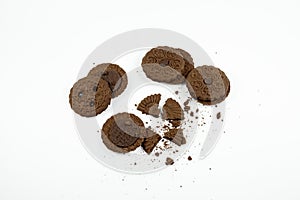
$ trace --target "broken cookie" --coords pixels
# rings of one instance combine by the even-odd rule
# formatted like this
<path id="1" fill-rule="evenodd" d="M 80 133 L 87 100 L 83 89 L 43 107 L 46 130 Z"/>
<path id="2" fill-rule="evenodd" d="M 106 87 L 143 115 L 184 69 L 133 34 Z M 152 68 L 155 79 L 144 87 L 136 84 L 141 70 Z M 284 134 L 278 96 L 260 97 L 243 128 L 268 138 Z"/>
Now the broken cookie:
<path id="1" fill-rule="evenodd" d="M 160 100 L 161 100 L 161 94 L 156 94 L 148 96 L 142 100 L 139 104 L 137 108 L 137 110 L 141 111 L 144 115 L 145 114 L 151 115 L 155 117 L 159 117 L 160 111 L 160 109 L 158 108 Z"/>

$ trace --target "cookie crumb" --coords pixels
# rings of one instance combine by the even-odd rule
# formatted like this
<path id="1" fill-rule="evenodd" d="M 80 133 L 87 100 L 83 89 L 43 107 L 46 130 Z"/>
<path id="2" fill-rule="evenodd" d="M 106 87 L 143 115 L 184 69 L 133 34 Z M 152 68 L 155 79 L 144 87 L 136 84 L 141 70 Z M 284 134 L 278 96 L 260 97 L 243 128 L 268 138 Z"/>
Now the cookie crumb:
<path id="1" fill-rule="evenodd" d="M 191 161 L 192 159 L 192 157 L 190 156 L 188 156 L 188 160 Z"/>
<path id="2" fill-rule="evenodd" d="M 177 96 L 179 92 L 177 91 L 175 91 L 175 93 Z"/>
<path id="3" fill-rule="evenodd" d="M 156 151 L 155 156 L 159 157 L 159 153 L 157 152 Z"/>
<path id="4" fill-rule="evenodd" d="M 218 120 L 219 119 L 221 118 L 221 113 L 219 111 L 216 116 Z"/>
<path id="5" fill-rule="evenodd" d="M 172 158 L 168 157 L 167 156 L 165 164 L 168 165 L 173 165 L 174 164 L 174 160 Z"/>

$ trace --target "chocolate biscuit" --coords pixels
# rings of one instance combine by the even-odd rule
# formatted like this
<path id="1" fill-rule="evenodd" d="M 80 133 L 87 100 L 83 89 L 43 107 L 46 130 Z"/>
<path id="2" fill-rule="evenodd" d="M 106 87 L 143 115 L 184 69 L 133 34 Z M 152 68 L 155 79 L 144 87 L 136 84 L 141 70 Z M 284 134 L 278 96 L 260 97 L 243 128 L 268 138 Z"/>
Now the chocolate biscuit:
<path id="1" fill-rule="evenodd" d="M 126 88 L 128 83 L 128 79 L 126 73 L 119 65 L 108 63 L 104 63 L 98 65 L 92 69 L 90 71 L 88 75 L 89 76 L 96 76 L 100 77 L 106 81 L 107 81 L 112 92 L 112 96 L 113 98 L 119 96 Z"/>
<path id="2" fill-rule="evenodd" d="M 133 114 L 127 113 L 118 113 L 107 120 L 104 124 L 102 128 L 102 132 L 101 136 L 103 141 L 107 148 L 113 151 L 121 153 L 126 153 L 134 150 L 141 145 L 144 140 L 145 132 L 144 124 L 142 120 L 138 117 Z"/>
<path id="3" fill-rule="evenodd" d="M 143 70 L 148 78 L 152 79 L 153 81 L 164 82 L 174 84 L 178 84 L 183 82 L 185 78 L 181 75 L 184 70 L 185 62 L 181 54 L 177 54 L 179 53 L 168 47 L 158 47 L 152 49 L 146 53 L 147 54 L 143 57 L 142 64 Z"/>
<path id="4" fill-rule="evenodd" d="M 69 98 L 69 102 L 73 110 L 78 114 L 85 117 L 92 117 L 103 112 L 107 108 L 110 103 L 111 99 L 111 91 L 107 82 L 102 79 L 98 77 L 86 77 L 77 81 L 73 86 L 70 91 Z"/>
<path id="5" fill-rule="evenodd" d="M 199 102 L 205 105 L 214 105 L 221 102 L 225 100 L 228 95 L 230 91 L 230 82 L 224 72 L 218 68 L 211 66 L 203 65 L 205 66 L 198 67 L 194 69 L 188 74 L 187 79 L 187 86 L 190 93 L 192 97 L 196 99 Z"/>

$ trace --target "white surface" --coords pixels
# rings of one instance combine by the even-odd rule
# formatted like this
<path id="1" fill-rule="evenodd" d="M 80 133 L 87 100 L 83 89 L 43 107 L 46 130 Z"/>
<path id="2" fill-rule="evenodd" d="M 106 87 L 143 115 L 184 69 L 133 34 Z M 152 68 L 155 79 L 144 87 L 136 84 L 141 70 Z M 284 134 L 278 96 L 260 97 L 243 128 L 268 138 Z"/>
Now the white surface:
<path id="1" fill-rule="evenodd" d="M 239 1 L 174 2 L 170 3 L 135 1 L 87 1 L 79 3 L 72 1 L 0 1 L 0 60 L 1 72 L 0 87 L 1 91 L 0 170 L 0 200 L 23 199 L 97 199 L 113 194 L 119 197 L 137 199 L 142 195 L 147 199 L 194 197 L 201 199 L 300 199 L 300 164 L 300 136 L 298 127 L 299 119 L 299 55 L 300 36 L 299 17 L 300 1 L 250 1 L 246 3 Z M 202 162 L 195 159 L 186 165 L 178 164 L 156 174 L 138 176 L 134 175 L 124 175 L 104 167 L 91 158 L 80 143 L 74 128 L 73 114 L 68 104 L 67 96 L 82 63 L 88 54 L 99 44 L 114 35 L 125 31 L 146 27 L 154 27 L 170 29 L 184 34 L 197 42 L 208 52 L 214 63 L 227 73 L 232 83 L 232 90 L 227 102 L 225 132 L 213 153 Z"/>

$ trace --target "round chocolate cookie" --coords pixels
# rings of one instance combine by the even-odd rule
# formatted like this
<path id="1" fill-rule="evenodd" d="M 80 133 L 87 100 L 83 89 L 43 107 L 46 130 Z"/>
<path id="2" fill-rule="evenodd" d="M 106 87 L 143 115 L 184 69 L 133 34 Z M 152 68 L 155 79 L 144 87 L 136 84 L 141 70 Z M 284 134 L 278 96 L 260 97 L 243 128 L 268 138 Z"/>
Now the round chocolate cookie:
<path id="1" fill-rule="evenodd" d="M 77 81 L 73 86 L 70 91 L 69 98 L 69 102 L 73 110 L 78 114 L 82 116 L 88 117 L 92 117 L 103 112 L 107 108 L 110 103 L 111 99 L 111 91 L 109 87 L 107 82 L 97 77 L 86 77 Z"/>
<path id="2" fill-rule="evenodd" d="M 155 81 L 175 84 L 182 83 L 184 80 L 184 76 L 183 78 L 182 73 L 184 70 L 185 62 L 181 54 L 171 48 L 167 47 L 158 47 L 152 49 L 143 57 L 142 64 L 143 69 L 147 77 Z"/>
<path id="3" fill-rule="evenodd" d="M 224 72 L 218 68 L 211 66 L 203 65 L 205 66 L 198 67 L 194 69 L 188 74 L 187 79 L 187 86 L 190 93 L 192 97 L 196 99 L 201 103 L 205 105 L 213 105 L 221 102 L 225 100 L 229 93 L 230 89 L 230 82 Z"/>
<path id="4" fill-rule="evenodd" d="M 104 63 L 98 65 L 92 69 L 90 71 L 88 75 L 89 76 L 97 76 L 103 79 L 108 82 L 110 88 L 112 92 L 112 96 L 113 98 L 119 96 L 126 88 L 128 83 L 128 79 L 126 73 L 119 65 L 108 63 Z"/>
<path id="5" fill-rule="evenodd" d="M 103 141 L 107 148 L 111 150 L 116 152 L 123 153 L 129 152 L 134 150 L 141 145 L 144 140 L 145 134 L 145 129 L 143 121 L 138 117 L 133 114 L 127 113 L 120 113 L 113 116 L 107 120 L 104 124 L 102 128 L 102 132 L 101 136 Z"/>

